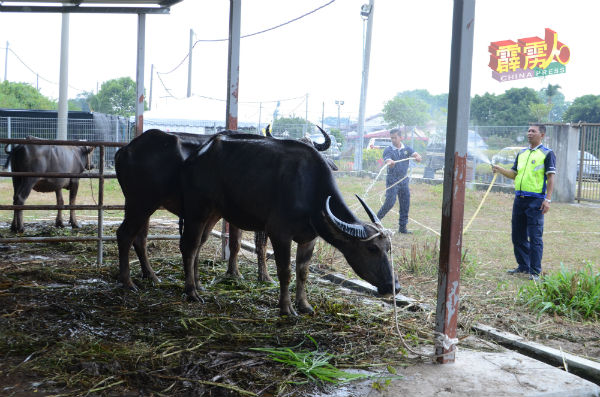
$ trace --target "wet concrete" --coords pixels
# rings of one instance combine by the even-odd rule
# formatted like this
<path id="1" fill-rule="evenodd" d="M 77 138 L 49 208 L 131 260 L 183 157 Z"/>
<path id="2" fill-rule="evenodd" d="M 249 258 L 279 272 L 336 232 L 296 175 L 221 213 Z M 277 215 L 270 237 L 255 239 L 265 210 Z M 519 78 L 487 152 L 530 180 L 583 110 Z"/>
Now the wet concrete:
<path id="1" fill-rule="evenodd" d="M 431 363 L 426 363 L 398 369 L 398 375 L 402 375 L 403 379 L 393 381 L 387 386 L 382 385 L 382 390 L 374 390 L 371 385 L 372 381 L 359 383 L 341 388 L 332 393 L 320 395 L 322 397 L 362 396 L 375 397 L 393 397 L 400 396 L 423 397 L 464 397 L 483 396 L 508 397 L 600 397 L 600 386 L 559 369 L 515 352 L 507 350 L 502 352 L 477 352 L 460 348 L 455 363 L 442 365 Z"/>

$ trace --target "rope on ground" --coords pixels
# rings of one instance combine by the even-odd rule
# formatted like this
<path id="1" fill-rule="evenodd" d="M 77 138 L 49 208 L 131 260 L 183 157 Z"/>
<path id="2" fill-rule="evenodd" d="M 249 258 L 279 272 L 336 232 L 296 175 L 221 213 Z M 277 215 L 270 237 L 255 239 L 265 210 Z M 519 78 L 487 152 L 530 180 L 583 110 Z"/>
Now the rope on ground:
<path id="1" fill-rule="evenodd" d="M 478 214 L 489 193 L 491 189 L 494 184 L 498 174 L 496 173 L 495 172 L 492 180 L 488 188 L 479 205 L 467 225 L 463 230 L 463 235 L 466 234 L 470 226 L 475 218 Z"/>
<path id="2" fill-rule="evenodd" d="M 440 354 L 426 354 L 414 351 L 406 342 L 401 331 L 400 331 L 398 322 L 397 313 L 395 282 L 395 276 L 392 251 L 392 240 L 389 236 L 393 233 L 386 233 L 390 246 L 390 269 L 392 273 L 393 314 L 396 333 L 400 339 L 403 346 L 406 350 L 420 357 L 429 358 L 433 360 L 440 357 L 453 356 L 457 353 L 459 347 L 455 347 L 458 343 L 458 338 L 450 338 L 445 334 L 434 331 L 434 345 L 436 349 L 441 348 L 448 351 L 448 353 Z"/>

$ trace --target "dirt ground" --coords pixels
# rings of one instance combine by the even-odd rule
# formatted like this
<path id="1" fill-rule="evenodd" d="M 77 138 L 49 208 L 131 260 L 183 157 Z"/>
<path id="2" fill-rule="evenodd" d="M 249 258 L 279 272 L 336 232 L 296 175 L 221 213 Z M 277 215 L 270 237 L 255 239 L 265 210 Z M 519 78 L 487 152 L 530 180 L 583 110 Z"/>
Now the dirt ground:
<path id="1" fill-rule="evenodd" d="M 105 248 L 105 265 L 95 265 L 95 244 L 64 243 L 56 244 L 11 244 L 0 247 L 0 384 L 3 396 L 44 395 L 69 396 L 83 395 L 196 395 L 201 396 L 258 395 L 264 396 L 317 395 L 344 389 L 339 385 L 307 381 L 300 371 L 275 362 L 249 348 L 296 347 L 300 350 L 315 348 L 309 338 L 313 338 L 319 350 L 333 354 L 332 363 L 338 367 L 365 370 L 373 376 L 370 387 L 383 391 L 393 372 L 388 368 L 401 368 L 428 361 L 409 354 L 395 335 L 390 306 L 378 299 L 321 282 L 312 276 L 308 293 L 317 314 L 295 318 L 279 318 L 277 311 L 278 286 L 256 282 L 255 258 L 246 251 L 239 257 L 245 280 L 233 280 L 223 277 L 227 265 L 220 261 L 220 241 L 213 239 L 203 248 L 202 281 L 208 290 L 202 294 L 204 304 L 187 303 L 183 295 L 180 258 L 176 242 L 151 242 L 149 249 L 154 267 L 162 282 L 155 287 L 142 278 L 134 260 L 132 266 L 134 281 L 141 287 L 138 293 L 124 290 L 117 284 L 116 245 L 109 242 Z M 472 342 L 470 327 L 475 322 L 487 324 L 593 360 L 600 356 L 600 333 L 597 323 L 576 323 L 557 317 L 530 313 L 515 301 L 513 290 L 507 286 L 505 296 L 496 288 L 488 294 L 489 280 L 475 272 L 462 281 L 459 339 L 463 348 L 492 353 L 501 349 L 496 345 Z M 428 245 L 417 245 L 409 239 L 395 236 L 394 246 L 404 252 L 395 260 L 401 276 L 402 293 L 435 309 L 437 278 L 432 275 L 412 273 L 409 269 L 411 253 L 422 268 L 435 259 Z M 433 352 L 434 309 L 428 312 L 399 311 L 398 321 L 409 346 L 427 352 Z M 313 264 L 355 277 L 339 253 L 324 244 L 318 244 Z M 69 234 L 70 229 L 58 230 L 46 220 L 32 235 Z M 85 226 L 79 234 L 94 234 L 94 228 Z M 274 262 L 268 261 L 271 274 L 275 277 Z M 155 233 L 165 234 L 162 226 Z"/>

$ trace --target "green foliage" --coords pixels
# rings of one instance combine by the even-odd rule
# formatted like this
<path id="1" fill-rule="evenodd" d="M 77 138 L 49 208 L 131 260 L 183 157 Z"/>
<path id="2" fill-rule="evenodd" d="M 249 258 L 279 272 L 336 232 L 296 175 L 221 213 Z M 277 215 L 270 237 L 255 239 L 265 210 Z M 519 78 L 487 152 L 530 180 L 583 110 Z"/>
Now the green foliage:
<path id="1" fill-rule="evenodd" d="M 328 133 L 336 137 L 337 142 L 343 146 L 345 142 L 345 137 L 341 132 L 341 131 L 336 128 L 333 128 L 328 131 Z"/>
<path id="2" fill-rule="evenodd" d="M 40 92 L 30 85 L 25 83 L 16 83 L 5 81 L 0 84 L 0 108 L 21 109 L 51 110 L 55 110 L 58 106 L 57 102 L 51 100 L 40 93 Z"/>
<path id="3" fill-rule="evenodd" d="M 383 118 L 389 125 L 394 126 L 405 125 L 412 126 L 425 124 L 430 118 L 429 111 L 430 106 L 424 101 L 418 98 L 406 97 L 397 97 L 385 103 L 383 110 Z"/>
<path id="4" fill-rule="evenodd" d="M 533 120 L 539 123 L 548 122 L 549 120 L 549 115 L 552 109 L 552 104 L 536 103 L 530 103 L 529 106 L 530 113 Z"/>
<path id="5" fill-rule="evenodd" d="M 91 111 L 122 116 L 131 116 L 135 114 L 136 106 L 136 84 L 130 77 L 123 77 L 121 78 L 109 80 L 103 83 L 97 95 L 90 93 L 84 93 L 88 96 L 84 98 L 78 98 L 78 102 L 82 100 L 87 104 Z M 147 109 L 146 103 L 145 108 Z"/>
<path id="6" fill-rule="evenodd" d="M 538 282 L 532 282 L 522 287 L 519 291 L 519 297 L 522 302 L 540 313 L 548 312 L 566 316 L 576 320 L 580 318 L 598 320 L 600 316 L 600 273 L 594 271 L 591 264 L 587 264 L 586 269 L 575 272 L 569 271 L 561 264 L 561 271 L 557 273 L 546 275 Z"/>
<path id="7" fill-rule="evenodd" d="M 383 149 L 363 149 L 363 154 L 362 161 L 363 169 L 371 171 L 378 172 L 383 165 L 382 154 L 383 156 Z"/>
<path id="8" fill-rule="evenodd" d="M 471 101 L 471 120 L 475 123 L 482 125 L 502 125 L 506 126 L 527 125 L 532 121 L 531 118 L 529 104 L 538 104 L 542 102 L 536 91 L 530 88 L 512 88 L 502 94 L 498 95 L 486 93 L 482 96 L 476 95 Z"/>
<path id="9" fill-rule="evenodd" d="M 292 350 L 300 346 L 289 348 L 251 348 L 251 350 L 264 352 L 268 354 L 271 360 L 285 364 L 294 368 L 296 373 L 303 374 L 310 382 L 327 382 L 337 384 L 353 381 L 353 380 L 373 378 L 375 376 L 366 374 L 345 372 L 333 366 L 330 362 L 335 356 L 326 352 L 319 352 L 317 343 L 313 338 L 307 335 L 310 340 L 315 346 L 315 351 L 302 351 L 296 352 Z M 306 382 L 295 382 L 297 383 L 307 383 Z M 397 376 L 393 378 L 401 378 Z"/>
<path id="10" fill-rule="evenodd" d="M 579 122 L 596 123 L 600 122 L 600 95 L 586 95 L 581 97 L 576 98 L 569 108 L 566 111 L 563 117 L 563 121 L 574 123 Z"/>
<path id="11" fill-rule="evenodd" d="M 291 117 L 285 117 L 279 118 L 273 121 L 272 130 L 272 134 L 276 136 L 283 136 L 287 138 L 291 138 L 295 139 L 300 138 L 306 133 L 306 127 L 307 123 L 305 119 L 300 117 L 293 116 Z"/>

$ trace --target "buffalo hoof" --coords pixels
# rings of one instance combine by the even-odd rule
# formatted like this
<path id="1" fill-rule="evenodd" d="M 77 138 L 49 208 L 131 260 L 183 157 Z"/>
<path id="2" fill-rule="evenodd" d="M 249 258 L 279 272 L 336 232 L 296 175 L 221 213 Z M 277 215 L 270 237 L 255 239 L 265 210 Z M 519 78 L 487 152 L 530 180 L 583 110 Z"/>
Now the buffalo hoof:
<path id="1" fill-rule="evenodd" d="M 139 288 L 135 285 L 131 279 L 127 280 L 124 280 L 126 281 L 120 280 L 120 281 L 122 288 L 130 290 L 135 292 L 139 291 Z"/>
<path id="2" fill-rule="evenodd" d="M 55 222 L 55 227 L 62 228 L 64 228 L 64 224 L 61 220 L 60 222 L 58 221 Z"/>
<path id="3" fill-rule="evenodd" d="M 80 224 L 77 222 L 70 222 L 72 228 L 74 229 L 78 229 L 80 228 Z"/>
<path id="4" fill-rule="evenodd" d="M 297 314 L 291 304 L 286 304 L 288 305 L 280 305 L 280 316 L 297 316 Z"/>
<path id="5" fill-rule="evenodd" d="M 235 279 L 242 279 L 244 278 L 242 274 L 237 270 L 233 272 L 232 272 L 228 270 L 226 273 L 226 277 L 232 278 Z"/>
<path id="6" fill-rule="evenodd" d="M 20 234 L 24 232 L 24 227 L 17 227 L 11 224 L 10 231 L 15 233 Z"/>
<path id="7" fill-rule="evenodd" d="M 268 273 L 263 274 L 259 273 L 258 276 L 258 281 L 272 284 L 275 284 L 275 281 L 270 277 Z"/>
<path id="8" fill-rule="evenodd" d="M 190 302 L 204 303 L 204 301 L 197 292 L 197 291 L 194 290 L 194 291 L 190 293 L 186 293 L 187 299 Z"/>
<path id="9" fill-rule="evenodd" d="M 314 310 L 310 304 L 298 304 L 298 310 L 303 314 L 307 314 L 312 315 L 314 314 Z"/>

